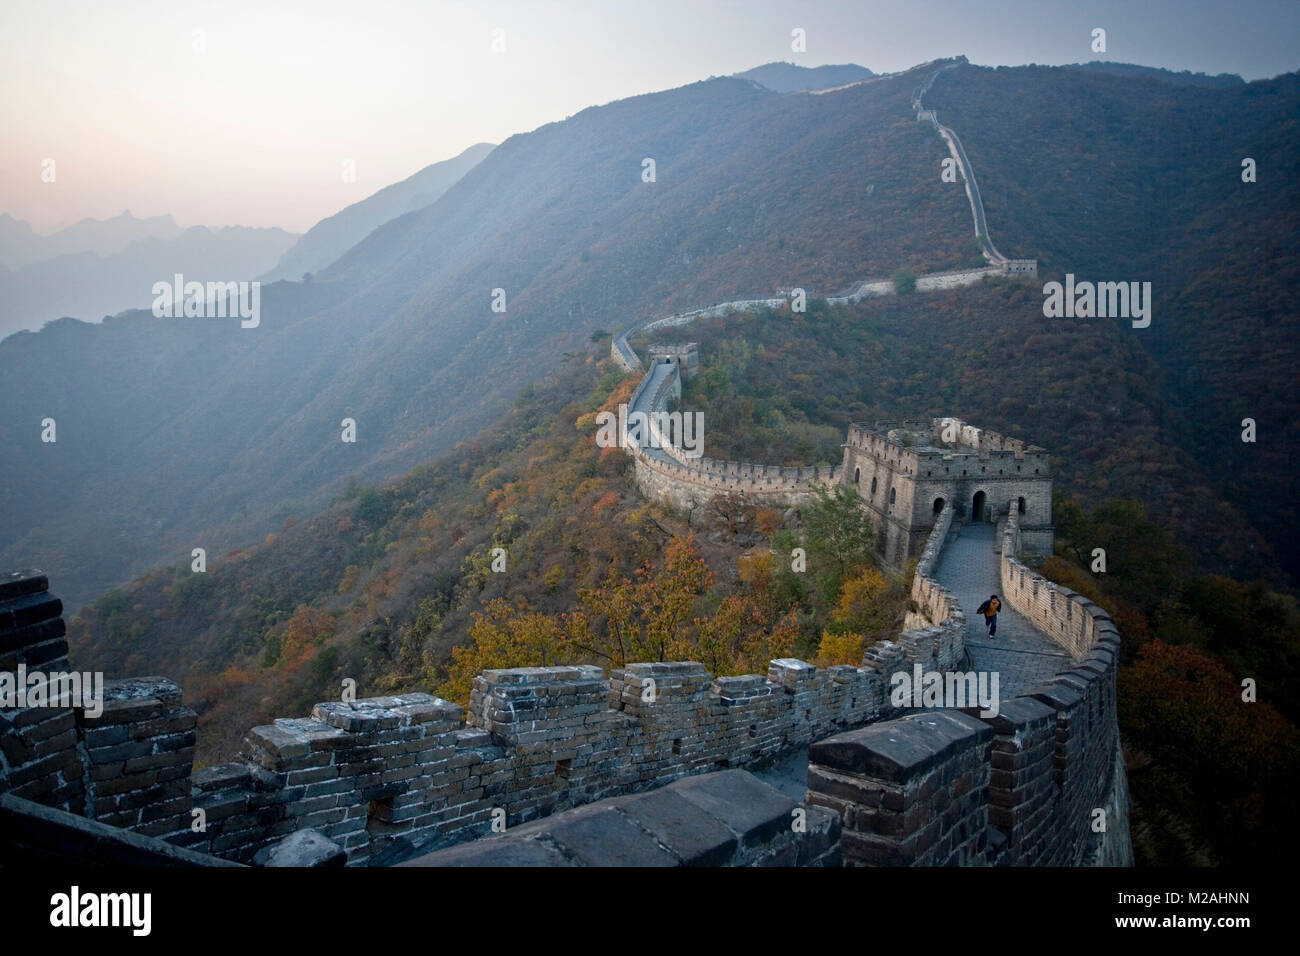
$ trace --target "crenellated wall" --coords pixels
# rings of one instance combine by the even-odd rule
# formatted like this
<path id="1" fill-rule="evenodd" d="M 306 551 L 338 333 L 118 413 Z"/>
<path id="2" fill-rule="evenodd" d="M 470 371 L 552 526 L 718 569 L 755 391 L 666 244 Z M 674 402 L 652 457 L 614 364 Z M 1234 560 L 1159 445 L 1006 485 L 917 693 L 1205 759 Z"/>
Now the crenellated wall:
<path id="1" fill-rule="evenodd" d="M 839 811 L 842 821 L 841 851 L 846 865 L 1132 865 L 1127 783 L 1116 721 L 1116 680 L 1120 636 L 1109 618 L 1097 605 L 1027 569 L 1018 559 L 1019 519 L 1013 507 L 1004 525 L 1000 560 L 1004 600 L 1069 652 L 1075 665 L 1027 693 L 1002 703 L 997 716 L 980 718 L 976 708 L 924 712 L 834 736 L 810 746 L 807 802 Z"/>
<path id="2" fill-rule="evenodd" d="M 861 666 L 820 668 L 792 658 L 771 661 L 767 674 L 714 678 L 695 662 L 637 663 L 609 673 L 590 666 L 496 669 L 476 677 L 467 710 L 424 693 L 319 703 L 308 717 L 283 719 L 249 730 L 237 761 L 192 772 L 196 719 L 173 683 L 159 677 L 108 682 L 102 714 L 93 717 L 80 707 L 10 709 L 0 714 L 0 790 L 227 860 L 246 862 L 290 834 L 310 827 L 342 846 L 353 864 L 396 849 L 393 841 L 461 841 L 486 833 L 496 812 L 511 826 L 609 797 L 649 790 L 687 775 L 763 764 L 795 747 L 811 745 L 807 801 L 840 813 L 846 863 L 1128 863 L 1127 796 L 1115 724 L 1114 672 L 1119 636 L 1098 608 L 1026 569 L 1016 556 L 1017 524 L 1014 511 L 1005 523 L 1002 562 L 1005 599 L 1070 649 L 1076 666 L 1028 694 L 1003 703 L 997 718 L 934 710 L 889 721 L 891 677 L 898 672 L 951 671 L 964 665 L 966 618 L 956 599 L 930 576 L 954 518 L 951 505 L 938 518 L 918 561 L 904 633 L 866 649 Z M 0 582 L 0 642 L 10 666 L 38 659 L 66 668 L 66 657 L 49 657 L 48 635 L 59 629 L 61 607 L 38 571 Z M 1107 833 L 1091 832 L 1096 808 L 1106 810 Z"/>
<path id="3" fill-rule="evenodd" d="M 484 834 L 496 809 L 510 826 L 611 796 L 646 790 L 694 773 L 759 765 L 790 749 L 888 714 L 890 678 L 899 671 L 952 668 L 964 657 L 965 620 L 949 594 L 927 577 L 948 525 L 936 532 L 912 588 L 917 607 L 912 628 L 867 650 L 861 666 L 818 667 L 792 658 L 771 661 L 767 674 L 715 678 L 695 662 L 635 663 L 605 674 L 593 665 L 485 671 L 475 679 L 468 710 L 424 693 L 317 704 L 309 717 L 283 719 L 249 730 L 237 761 L 193 772 L 196 714 L 182 703 L 179 687 L 162 677 L 107 682 L 103 712 L 94 719 L 80 707 L 30 708 L 0 712 L 0 790 L 185 847 L 243 863 L 295 831 L 312 828 L 345 848 L 350 863 L 362 863 L 399 840 L 435 835 L 454 842 Z M 39 660 L 66 668 L 66 657 L 47 658 L 46 636 L 61 627 L 60 606 L 40 572 L 25 572 L 0 585 L 0 643 L 16 661 Z"/>
<path id="4" fill-rule="evenodd" d="M 948 592 L 927 577 L 952 519 L 949 511 L 933 534 L 912 586 L 916 607 L 903 634 L 867 649 L 861 666 L 818 667 L 792 658 L 771 661 L 767 674 L 715 678 L 695 662 L 636 663 L 609 673 L 591 665 L 486 671 L 475 679 L 467 710 L 424 693 L 317 704 L 309 717 L 281 719 L 249 730 L 237 761 L 193 772 L 196 714 L 182 703 L 179 687 L 162 677 L 108 681 L 103 712 L 94 718 L 78 707 L 0 711 L 0 790 L 185 847 L 243 863 L 295 831 L 312 828 L 345 848 L 350 862 L 361 863 L 399 839 L 436 835 L 455 842 L 486 832 L 496 809 L 510 826 L 608 797 L 650 789 L 687 775 L 765 763 L 785 751 L 889 714 L 890 677 L 901 670 L 955 668 L 964 657 L 965 618 Z M 61 626 L 60 606 L 40 572 L 25 572 L 0 585 L 0 644 L 19 662 L 47 656 L 44 637 Z M 66 656 L 47 663 L 67 668 Z"/>
<path id="5" fill-rule="evenodd" d="M 668 460 L 641 453 L 636 456 L 636 479 L 638 487 L 646 497 L 667 503 L 677 509 L 687 513 L 719 494 L 742 494 L 758 503 L 779 507 L 805 504 L 811 500 L 813 485 L 831 486 L 839 481 L 839 468 L 832 466 L 785 467 L 706 459 Z"/>

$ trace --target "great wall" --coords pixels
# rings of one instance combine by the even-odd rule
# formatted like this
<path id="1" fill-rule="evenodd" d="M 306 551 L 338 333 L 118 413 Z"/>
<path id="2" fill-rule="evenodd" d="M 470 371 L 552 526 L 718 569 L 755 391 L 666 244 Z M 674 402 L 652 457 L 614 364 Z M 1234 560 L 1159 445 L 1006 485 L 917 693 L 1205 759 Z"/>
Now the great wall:
<path id="1" fill-rule="evenodd" d="M 904 632 L 866 649 L 861 665 L 820 668 L 796 659 L 773 660 L 766 674 L 714 678 L 695 662 L 635 663 L 608 673 L 587 665 L 485 671 L 475 679 L 468 709 L 421 692 L 317 704 L 308 715 L 250 729 L 236 761 L 194 771 L 197 717 L 172 681 L 157 677 L 108 681 L 102 714 L 62 702 L 0 709 L 0 859 L 140 864 L 677 865 L 1131 865 L 1127 787 L 1116 722 L 1117 629 L 1101 609 L 1023 564 L 1021 548 L 1050 546 L 1050 476 L 1020 470 L 1049 459 L 1044 451 L 946 418 L 851 434 L 845 455 L 868 454 L 888 479 L 880 485 L 860 468 L 794 469 L 686 458 L 677 449 L 630 447 L 642 491 L 681 506 L 723 491 L 798 506 L 816 483 L 871 483 L 881 520 L 904 521 L 893 560 L 919 550 Z M 69 671 L 63 609 L 41 571 L 0 576 L 0 670 Z M 976 707 L 897 713 L 889 693 L 896 673 L 951 672 L 1017 654 L 1017 642 L 1031 644 L 1038 669 L 1006 664 L 1015 692 L 987 717 Z M 1010 644 L 990 650 L 954 592 L 981 594 L 990 575 L 1000 585 Z M 613 358 L 631 372 L 642 368 L 627 335 L 784 300 L 737 301 L 632 327 L 613 341 Z M 681 388 L 679 362 L 652 363 L 628 405 L 660 411 Z M 807 749 L 805 799 L 796 802 L 747 773 Z M 954 137 L 979 235 L 984 217 L 973 177 Z M 881 293 L 879 282 L 866 282 L 837 302 Z M 917 435 L 939 447 L 925 459 L 908 443 Z M 947 482 L 927 513 L 928 482 Z M 905 511 L 895 497 L 897 480 L 914 499 Z M 913 101 L 921 114 L 920 96 L 947 65 L 931 73 Z M 945 474 L 920 474 L 923 462 L 936 462 Z"/>

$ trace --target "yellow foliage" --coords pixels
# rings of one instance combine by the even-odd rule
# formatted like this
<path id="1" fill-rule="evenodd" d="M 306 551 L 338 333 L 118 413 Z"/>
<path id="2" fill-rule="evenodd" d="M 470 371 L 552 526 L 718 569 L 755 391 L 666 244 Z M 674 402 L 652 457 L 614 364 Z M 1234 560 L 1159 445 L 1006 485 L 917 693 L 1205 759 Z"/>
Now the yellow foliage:
<path id="1" fill-rule="evenodd" d="M 335 629 L 335 620 L 327 614 L 301 603 L 295 610 L 286 627 L 281 644 L 281 660 L 290 665 L 298 662 L 310 655 L 315 647 L 334 635 Z"/>
<path id="2" fill-rule="evenodd" d="M 895 609 L 889 594 L 890 582 L 875 568 L 867 568 L 854 577 L 845 580 L 841 589 L 840 596 L 832 615 L 836 622 L 864 635 L 870 635 L 874 639 L 890 632 L 894 623 Z"/>
<path id="3" fill-rule="evenodd" d="M 737 560 L 737 568 L 741 580 L 752 588 L 766 589 L 772 581 L 772 574 L 773 556 L 771 552 L 760 551 L 740 556 Z"/>
<path id="4" fill-rule="evenodd" d="M 337 593 L 342 594 L 352 591 L 356 586 L 360 578 L 361 571 L 359 567 L 355 565 L 348 565 L 337 589 Z"/>
<path id="5" fill-rule="evenodd" d="M 499 598 L 487 604 L 486 613 L 473 613 L 474 623 L 467 631 L 472 642 L 454 648 L 447 681 L 437 690 L 440 696 L 467 706 L 474 677 L 488 669 L 552 665 L 562 663 L 565 634 L 558 621 L 553 617 L 534 612 L 521 612 Z"/>
<path id="6" fill-rule="evenodd" d="M 761 509 L 755 514 L 756 529 L 763 535 L 770 536 L 784 526 L 784 516 L 780 511 L 772 509 Z"/>
<path id="7" fill-rule="evenodd" d="M 861 666 L 864 650 L 864 640 L 862 635 L 850 632 L 839 634 L 823 632 L 815 662 L 818 667 L 824 668 L 837 665 Z"/>

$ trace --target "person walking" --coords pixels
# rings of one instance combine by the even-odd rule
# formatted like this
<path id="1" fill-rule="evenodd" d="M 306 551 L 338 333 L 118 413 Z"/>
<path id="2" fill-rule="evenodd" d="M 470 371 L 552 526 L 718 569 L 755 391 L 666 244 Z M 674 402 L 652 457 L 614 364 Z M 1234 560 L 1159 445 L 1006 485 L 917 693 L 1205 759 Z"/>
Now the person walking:
<path id="1" fill-rule="evenodd" d="M 1000 608 L 1000 601 L 997 595 L 993 594 L 990 598 L 981 604 L 977 610 L 977 613 L 984 615 L 986 623 L 988 636 L 991 638 L 995 636 L 997 624 L 997 615 Z"/>

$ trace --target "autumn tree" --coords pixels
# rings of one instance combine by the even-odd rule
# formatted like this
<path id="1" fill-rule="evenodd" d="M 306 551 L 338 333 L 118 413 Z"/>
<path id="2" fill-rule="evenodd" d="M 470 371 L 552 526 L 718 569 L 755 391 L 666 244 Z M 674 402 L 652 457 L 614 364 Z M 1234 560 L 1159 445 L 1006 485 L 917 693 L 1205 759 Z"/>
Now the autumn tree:
<path id="1" fill-rule="evenodd" d="M 704 511 L 704 519 L 709 525 L 723 528 L 732 535 L 747 534 L 754 530 L 758 508 L 742 495 L 733 492 L 714 496 L 709 502 Z"/>
<path id="2" fill-rule="evenodd" d="M 490 602 L 483 613 L 475 612 L 468 633 L 470 641 L 453 649 L 447 680 L 437 689 L 440 696 L 467 704 L 474 677 L 484 670 L 528 666 L 546 666 L 561 663 L 566 656 L 567 644 L 565 631 L 554 617 L 511 607 L 504 599 L 498 598 Z"/>
<path id="3" fill-rule="evenodd" d="M 805 509 L 803 517 L 808 551 L 809 571 L 819 583 L 823 597 L 829 603 L 834 601 L 845 578 L 863 568 L 874 566 L 873 542 L 874 531 L 870 517 L 862 507 L 856 489 L 840 486 L 830 490 L 820 485 L 813 485 L 814 501 Z"/>
<path id="4" fill-rule="evenodd" d="M 849 631 L 835 634 L 825 630 L 822 636 L 817 655 L 814 662 L 818 667 L 823 668 L 839 665 L 861 666 L 864 652 L 864 640 L 863 635 Z"/>
<path id="5" fill-rule="evenodd" d="M 335 620 L 325 612 L 312 608 L 305 604 L 299 604 L 286 625 L 280 646 L 280 660 L 291 665 L 311 656 L 315 647 L 321 644 L 334 635 L 335 629 Z"/>
<path id="6" fill-rule="evenodd" d="M 874 568 L 866 568 L 857 575 L 844 581 L 838 602 L 832 614 L 837 630 L 856 633 L 871 643 L 890 636 L 901 625 L 906 598 L 898 579 L 893 582 Z"/>

